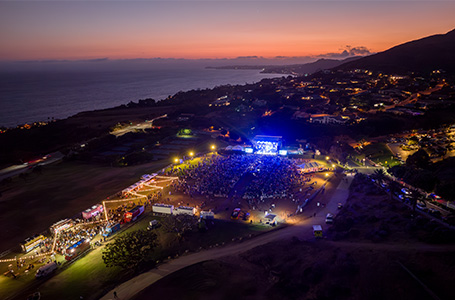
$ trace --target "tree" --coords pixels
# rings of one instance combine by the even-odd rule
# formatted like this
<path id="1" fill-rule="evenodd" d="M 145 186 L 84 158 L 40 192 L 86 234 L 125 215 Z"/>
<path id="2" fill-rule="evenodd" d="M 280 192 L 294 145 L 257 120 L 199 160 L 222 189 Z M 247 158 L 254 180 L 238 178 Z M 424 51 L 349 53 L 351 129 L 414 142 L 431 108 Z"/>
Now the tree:
<path id="1" fill-rule="evenodd" d="M 380 182 L 384 182 L 383 181 L 386 177 L 386 175 L 383 169 L 376 169 L 373 175 L 372 176 L 377 180 Z"/>
<path id="2" fill-rule="evenodd" d="M 184 214 L 180 214 L 175 216 L 172 215 L 168 216 L 161 221 L 162 225 L 165 231 L 172 233 L 176 233 L 179 238 L 180 238 L 186 233 L 193 230 L 196 227 L 197 223 L 197 218 L 193 216 Z"/>
<path id="3" fill-rule="evenodd" d="M 418 201 L 419 195 L 419 193 L 415 191 L 412 191 L 411 197 L 410 199 L 413 213 L 415 213 L 416 206 Z"/>
<path id="4" fill-rule="evenodd" d="M 390 193 L 390 199 L 393 200 L 393 198 L 394 194 L 398 191 L 400 187 L 399 183 L 398 183 L 395 181 L 391 181 L 389 185 Z"/>
<path id="5" fill-rule="evenodd" d="M 430 161 L 430 158 L 428 154 L 425 150 L 421 148 L 416 152 L 408 157 L 406 161 L 406 166 L 418 168 L 424 168 L 428 166 Z"/>
<path id="6" fill-rule="evenodd" d="M 412 137 L 408 139 L 408 145 L 417 145 L 419 141 L 419 140 L 416 136 L 412 136 Z"/>
<path id="7" fill-rule="evenodd" d="M 141 263 L 152 260 L 153 251 L 157 244 L 156 240 L 157 238 L 156 234 L 150 231 L 144 230 L 137 230 L 117 237 L 113 243 L 108 243 L 105 248 L 102 254 L 102 258 L 107 267 L 113 267 L 117 266 L 126 269 L 132 270 L 137 268 Z"/>

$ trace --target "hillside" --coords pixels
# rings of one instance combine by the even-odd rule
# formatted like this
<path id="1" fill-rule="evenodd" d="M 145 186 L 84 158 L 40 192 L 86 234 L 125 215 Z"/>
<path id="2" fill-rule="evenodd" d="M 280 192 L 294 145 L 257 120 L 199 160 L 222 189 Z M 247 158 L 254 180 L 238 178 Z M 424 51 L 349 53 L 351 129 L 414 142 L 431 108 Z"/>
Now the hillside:
<path id="1" fill-rule="evenodd" d="M 235 65 L 215 67 L 208 67 L 206 68 L 221 69 L 247 69 L 262 70 L 261 73 L 288 74 L 301 75 L 314 73 L 322 70 L 334 68 L 348 62 L 354 61 L 359 59 L 361 57 L 355 56 L 357 57 L 351 57 L 341 60 L 331 59 L 327 59 L 323 58 L 311 63 L 302 64 L 282 65 Z"/>
<path id="2" fill-rule="evenodd" d="M 375 71 L 390 72 L 406 72 L 410 71 L 425 72 L 430 72 L 434 70 L 441 69 L 447 72 L 455 73 L 455 29 L 445 34 L 439 34 L 408 42 L 394 47 L 388 50 L 341 65 L 338 69 L 348 70 L 351 69 L 366 69 Z"/>
<path id="3" fill-rule="evenodd" d="M 334 68 L 340 65 L 348 62 L 352 62 L 357 60 L 361 57 L 351 57 L 343 60 L 327 59 L 320 59 L 314 62 L 305 64 L 300 64 L 279 66 L 275 66 L 265 67 L 262 73 L 274 73 L 293 74 L 297 75 L 310 74 L 322 70 Z"/>

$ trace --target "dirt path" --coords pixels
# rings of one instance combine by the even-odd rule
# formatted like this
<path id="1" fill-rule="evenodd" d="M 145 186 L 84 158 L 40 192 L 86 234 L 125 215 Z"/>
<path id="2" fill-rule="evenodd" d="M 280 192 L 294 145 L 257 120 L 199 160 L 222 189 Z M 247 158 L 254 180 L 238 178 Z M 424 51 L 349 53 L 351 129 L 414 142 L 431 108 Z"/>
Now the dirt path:
<path id="1" fill-rule="evenodd" d="M 310 226 L 292 226 L 265 234 L 253 239 L 219 248 L 212 249 L 203 251 L 178 258 L 161 265 L 155 269 L 137 276 L 130 280 L 122 284 L 111 291 L 101 298 L 102 300 L 113 299 L 113 292 L 116 291 L 119 299 L 130 299 L 139 292 L 160 279 L 183 268 L 203 261 L 217 259 L 226 256 L 236 255 L 270 242 L 294 236 L 311 235 L 311 230 Z"/>
<path id="2" fill-rule="evenodd" d="M 312 225 L 319 223 L 323 225 L 326 213 L 333 210 L 338 204 L 338 202 L 345 202 L 347 198 L 349 186 L 352 180 L 351 175 L 345 181 L 341 181 L 335 191 L 327 202 L 326 206 L 319 211 L 318 216 L 306 220 L 297 225 L 291 226 L 264 234 L 249 240 L 219 248 L 207 250 L 177 258 L 161 265 L 157 268 L 137 276 L 130 280 L 118 286 L 106 294 L 101 300 L 105 300 L 114 299 L 114 290 L 121 300 L 130 299 L 139 292 L 160 279 L 183 268 L 203 261 L 217 259 L 226 256 L 237 255 L 261 245 L 283 239 L 287 239 L 295 236 L 301 239 L 308 239 L 312 238 Z"/>

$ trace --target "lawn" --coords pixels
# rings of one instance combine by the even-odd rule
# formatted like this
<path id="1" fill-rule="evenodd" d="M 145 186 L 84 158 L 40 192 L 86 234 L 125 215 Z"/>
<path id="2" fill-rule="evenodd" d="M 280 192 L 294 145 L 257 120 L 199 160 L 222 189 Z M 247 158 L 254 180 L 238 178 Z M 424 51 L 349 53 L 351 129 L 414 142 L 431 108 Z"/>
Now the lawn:
<path id="1" fill-rule="evenodd" d="M 161 161 L 142 165 L 123 168 L 114 168 L 96 165 L 92 165 L 76 162 L 64 162 L 44 167 L 41 174 L 33 173 L 25 180 L 16 178 L 2 190 L 2 201 L 0 201 L 0 237 L 2 241 L 0 252 L 19 245 L 25 238 L 48 229 L 54 223 L 61 219 L 70 217 L 103 200 L 108 196 L 120 191 L 140 179 L 141 174 L 151 173 L 164 167 L 167 162 Z"/>
<path id="2" fill-rule="evenodd" d="M 402 164 L 399 161 L 394 158 L 393 154 L 387 146 L 386 144 L 382 143 L 374 143 L 376 144 L 371 144 L 366 146 L 363 150 L 361 160 L 365 157 L 369 158 L 376 163 L 386 166 L 392 167 L 393 166 Z"/>
<path id="3" fill-rule="evenodd" d="M 35 278 L 31 275 L 25 276 L 24 277 L 20 277 L 17 279 L 13 279 L 13 278 L 1 275 L 0 278 L 0 299 L 5 299 L 13 295 L 19 291 L 20 291 L 30 283 Z"/>
<path id="4" fill-rule="evenodd" d="M 107 268 L 102 259 L 102 248 L 97 248 L 76 261 L 65 270 L 57 275 L 53 277 L 40 287 L 40 292 L 45 299 L 77 299 L 81 296 L 85 299 L 97 299 L 103 295 L 106 288 L 115 286 L 126 275 L 121 269 L 116 267 L 112 268 Z"/>
<path id="5" fill-rule="evenodd" d="M 102 259 L 102 252 L 103 246 L 92 251 L 79 259 L 62 272 L 57 274 L 42 285 L 39 290 L 44 298 L 49 299 L 77 299 L 81 296 L 85 299 L 97 299 L 116 285 L 128 279 L 131 274 L 129 274 L 119 268 L 107 268 Z M 161 227 L 155 230 L 158 236 L 158 241 L 159 245 L 155 251 L 157 260 L 163 260 L 170 256 L 177 254 L 181 254 L 186 250 L 195 251 L 199 249 L 231 242 L 233 238 L 247 237 L 251 234 L 257 234 L 271 229 L 272 228 L 258 225 L 251 225 L 243 221 L 235 222 L 215 220 L 208 224 L 209 230 L 205 232 L 194 231 L 186 235 L 183 240 L 179 241 L 174 234 L 168 233 Z M 155 219 L 160 221 L 164 217 L 147 214 L 134 225 L 119 233 L 119 235 L 125 234 L 132 231 L 146 228 L 150 220 Z M 7 287 L 0 295 L 2 297 L 26 285 L 25 283 L 19 282 L 12 284 L 11 279 L 2 276 L 0 283 L 5 280 L 5 285 L 2 284 L 2 288 Z"/>
<path id="6" fill-rule="evenodd" d="M 273 227 L 269 227 L 258 225 L 252 225 L 241 221 L 235 222 L 220 220 L 214 220 L 213 224 L 209 220 L 207 225 L 209 229 L 204 232 L 193 232 L 186 236 L 184 241 L 181 243 L 180 248 L 192 251 L 199 249 L 199 247 L 206 248 L 204 247 L 214 246 L 218 244 L 231 242 L 233 238 L 246 237 L 250 234 L 254 235 L 263 232 L 270 230 Z"/>

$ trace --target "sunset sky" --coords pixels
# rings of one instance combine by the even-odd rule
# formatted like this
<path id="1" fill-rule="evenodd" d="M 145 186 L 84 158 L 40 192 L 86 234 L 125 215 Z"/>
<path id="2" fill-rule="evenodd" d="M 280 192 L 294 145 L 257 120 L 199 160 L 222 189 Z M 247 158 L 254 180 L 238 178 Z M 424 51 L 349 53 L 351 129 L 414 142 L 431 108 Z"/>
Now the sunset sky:
<path id="1" fill-rule="evenodd" d="M 240 56 L 301 56 L 340 52 L 348 45 L 355 47 L 363 46 L 375 53 L 407 41 L 438 33 L 445 33 L 455 28 L 455 1 L 295 1 L 214 1 L 145 1 L 137 2 L 115 1 L 14 1 L 0 1 L 0 60 L 86 59 L 107 57 L 111 59 L 126 58 L 149 58 L 156 57 L 171 58 L 230 58 Z"/>

